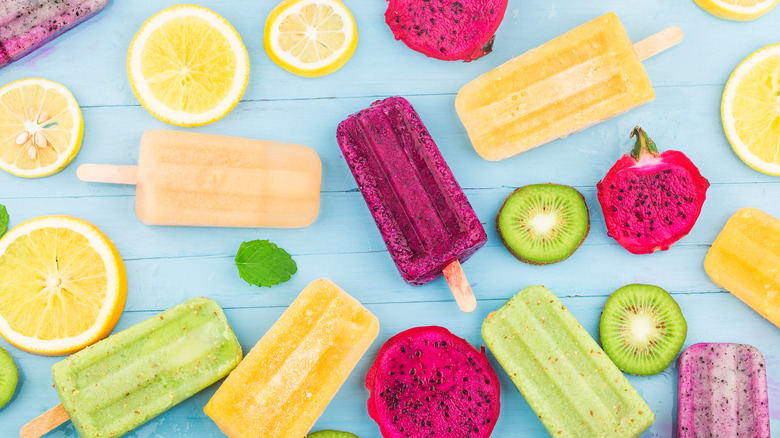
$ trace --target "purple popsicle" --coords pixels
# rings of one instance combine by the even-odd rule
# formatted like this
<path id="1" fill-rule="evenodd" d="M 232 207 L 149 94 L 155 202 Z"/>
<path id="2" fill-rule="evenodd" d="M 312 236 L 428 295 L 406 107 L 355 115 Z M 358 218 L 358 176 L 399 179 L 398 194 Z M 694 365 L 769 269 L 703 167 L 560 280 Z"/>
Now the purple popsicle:
<path id="1" fill-rule="evenodd" d="M 339 145 L 398 269 L 405 281 L 413 285 L 422 285 L 440 276 L 443 270 L 459 304 L 466 312 L 474 309 L 469 305 L 463 306 L 456 289 L 469 288 L 458 266 L 485 244 L 487 237 L 482 225 L 419 116 L 407 100 L 401 97 L 392 97 L 374 103 L 370 107 L 351 116 L 339 125 L 337 135 Z"/>
<path id="2" fill-rule="evenodd" d="M 679 361 L 678 401 L 678 438 L 726 437 L 770 438 L 768 403 L 768 396 L 765 363 L 763 356 L 756 348 L 749 345 L 722 343 L 700 343 L 691 346 L 681 354 Z"/>
<path id="3" fill-rule="evenodd" d="M 93 16 L 105 8 L 109 0 L 1 0 L 0 5 L 0 68 L 5 66 L 21 58 L 45 44 L 49 41 Z"/>

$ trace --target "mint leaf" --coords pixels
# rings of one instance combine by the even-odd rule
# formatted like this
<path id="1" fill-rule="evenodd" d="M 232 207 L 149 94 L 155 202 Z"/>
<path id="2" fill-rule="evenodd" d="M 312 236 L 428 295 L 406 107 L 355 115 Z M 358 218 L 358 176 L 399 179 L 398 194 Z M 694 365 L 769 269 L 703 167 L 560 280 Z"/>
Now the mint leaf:
<path id="1" fill-rule="evenodd" d="M 255 285 L 259 287 L 269 287 L 289 280 L 293 274 L 297 272 L 297 265 L 286 251 L 267 240 L 256 240 L 242 243 L 236 256 L 235 261 L 241 278 L 251 285 Z"/>
<path id="2" fill-rule="evenodd" d="M 9 215 L 8 215 L 6 207 L 4 205 L 0 204 L 0 237 L 5 234 L 9 220 Z"/>

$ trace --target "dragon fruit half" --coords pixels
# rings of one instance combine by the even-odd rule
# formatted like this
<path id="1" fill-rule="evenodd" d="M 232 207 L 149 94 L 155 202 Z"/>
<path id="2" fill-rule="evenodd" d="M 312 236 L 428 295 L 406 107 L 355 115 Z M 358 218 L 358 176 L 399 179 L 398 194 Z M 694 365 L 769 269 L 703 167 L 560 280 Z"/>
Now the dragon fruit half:
<path id="1" fill-rule="evenodd" d="M 605 218 L 608 234 L 632 254 L 647 254 L 659 250 L 663 251 L 689 233 L 698 218 L 705 200 L 709 182 L 700 173 L 698 169 L 681 151 L 667 151 L 659 154 L 655 144 L 640 127 L 636 127 L 631 134 L 637 138 L 633 151 L 616 162 L 601 182 L 597 184 L 597 195 Z"/>
<path id="2" fill-rule="evenodd" d="M 456 60 L 471 61 L 479 58 L 491 52 L 496 31 L 502 20 L 507 6 L 507 0 L 389 0 L 389 5 L 385 15 L 386 22 L 390 27 L 396 39 L 402 41 L 409 47 L 430 57 L 445 60 Z"/>
<path id="3" fill-rule="evenodd" d="M 484 348 L 479 352 L 465 340 L 454 335 L 446 329 L 438 326 L 411 328 L 394 336 L 384 344 L 366 378 L 366 385 L 370 394 L 368 401 L 368 414 L 378 423 L 382 436 L 386 438 L 474 438 L 489 437 L 499 416 L 500 400 L 500 387 L 498 378 L 485 356 Z"/>

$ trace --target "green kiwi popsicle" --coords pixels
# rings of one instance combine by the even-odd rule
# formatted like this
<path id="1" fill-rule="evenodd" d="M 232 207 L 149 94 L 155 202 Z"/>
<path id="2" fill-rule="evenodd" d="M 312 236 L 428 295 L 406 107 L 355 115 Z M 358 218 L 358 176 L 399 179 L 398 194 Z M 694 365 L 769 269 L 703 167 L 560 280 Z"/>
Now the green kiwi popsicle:
<path id="1" fill-rule="evenodd" d="M 654 423 L 654 413 L 605 353 L 556 296 L 542 286 L 530 286 L 519 292 L 499 309 L 488 316 L 482 326 L 482 336 L 487 345 L 551 435 L 555 437 L 598 438 L 616 438 L 637 437 Z"/>
<path id="2" fill-rule="evenodd" d="M 241 348 L 219 305 L 208 298 L 194 298 L 165 311 L 89 347 L 56 364 L 52 368 L 55 388 L 66 411 L 80 437 L 119 437 L 141 425 L 227 375 L 242 359 Z M 22 436 L 38 436 L 22 430 Z M 33 421 L 24 428 L 35 429 Z"/>

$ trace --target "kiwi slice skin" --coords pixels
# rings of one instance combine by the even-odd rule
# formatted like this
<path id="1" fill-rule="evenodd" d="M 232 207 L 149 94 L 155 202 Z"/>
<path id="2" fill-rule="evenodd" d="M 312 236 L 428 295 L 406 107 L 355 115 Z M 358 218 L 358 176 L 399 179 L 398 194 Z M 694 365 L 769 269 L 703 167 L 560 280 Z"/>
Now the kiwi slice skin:
<path id="1" fill-rule="evenodd" d="M 10 401 L 14 394 L 18 381 L 18 371 L 10 355 L 0 346 L 0 409 Z"/>
<path id="2" fill-rule="evenodd" d="M 310 434 L 305 438 L 360 438 L 355 435 L 351 433 L 333 430 L 322 430 Z"/>
<path id="3" fill-rule="evenodd" d="M 588 235 L 590 228 L 589 212 L 584 198 L 580 192 L 570 186 L 547 183 L 523 186 L 512 192 L 506 199 L 496 217 L 496 224 L 499 236 L 507 249 L 520 261 L 535 265 L 542 265 L 560 262 L 566 259 L 576 251 Z M 523 215 L 534 214 L 535 208 L 547 208 L 546 214 L 557 213 L 559 222 L 555 226 L 555 232 L 552 238 L 532 240 L 527 236 L 532 233 L 525 224 L 534 218 L 522 218 Z"/>
<path id="4" fill-rule="evenodd" d="M 632 284 L 620 288 L 611 295 L 607 301 L 601 316 L 599 330 L 602 347 L 611 360 L 623 371 L 630 374 L 644 376 L 657 374 L 665 370 L 674 360 L 684 344 L 687 334 L 687 324 L 679 306 L 670 294 L 660 287 L 642 284 Z"/>

